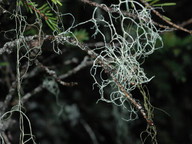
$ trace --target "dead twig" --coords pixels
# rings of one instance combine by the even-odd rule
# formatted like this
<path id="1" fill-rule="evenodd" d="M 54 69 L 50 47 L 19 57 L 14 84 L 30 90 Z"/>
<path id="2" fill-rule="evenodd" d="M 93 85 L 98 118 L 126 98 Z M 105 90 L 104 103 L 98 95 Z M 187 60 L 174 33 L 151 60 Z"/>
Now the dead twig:
<path id="1" fill-rule="evenodd" d="M 180 26 L 184 27 L 185 26 L 191 24 L 192 24 L 192 18 L 180 24 Z"/>
<path id="2" fill-rule="evenodd" d="M 11 144 L 9 140 L 7 134 L 6 136 L 5 132 L 1 132 L 1 134 L 5 143 L 7 144 Z"/>
<path id="3" fill-rule="evenodd" d="M 43 87 L 43 85 L 41 84 L 38 86 L 30 92 L 24 95 L 21 99 L 21 103 L 23 104 L 27 102 L 29 98 L 38 93 L 42 91 Z"/>
<path id="4" fill-rule="evenodd" d="M 55 71 L 51 70 L 47 67 L 45 66 L 37 60 L 35 60 L 36 65 L 40 66 L 43 70 L 44 70 L 50 75 L 59 83 L 64 86 L 71 86 L 69 87 L 77 85 L 79 83 L 75 82 L 72 82 L 68 83 L 63 81 L 57 76 Z"/>
<path id="5" fill-rule="evenodd" d="M 86 57 L 88 56 L 84 57 L 83 61 L 77 66 L 71 70 L 64 74 L 59 76 L 60 79 L 64 79 L 72 75 L 73 74 L 77 73 L 77 72 L 86 67 L 92 65 L 93 61 L 88 61 L 88 57 Z"/>
<path id="6" fill-rule="evenodd" d="M 9 92 L 5 98 L 5 99 L 1 108 L 0 113 L 1 114 L 3 114 L 5 112 L 9 105 L 14 93 L 15 93 L 15 91 L 17 86 L 17 82 L 15 81 L 13 82 L 12 83 L 12 84 L 9 90 Z"/>

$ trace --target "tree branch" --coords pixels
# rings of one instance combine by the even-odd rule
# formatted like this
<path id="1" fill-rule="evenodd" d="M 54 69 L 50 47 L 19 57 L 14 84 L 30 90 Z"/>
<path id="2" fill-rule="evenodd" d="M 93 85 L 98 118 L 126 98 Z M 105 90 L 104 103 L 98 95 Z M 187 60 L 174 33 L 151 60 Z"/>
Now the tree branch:
<path id="1" fill-rule="evenodd" d="M 59 83 L 64 86 L 71 86 L 69 87 L 77 85 L 77 82 L 72 82 L 68 83 L 63 81 L 57 76 L 55 71 L 51 70 L 47 67 L 45 66 L 37 60 L 35 60 L 36 65 L 37 65 L 43 69 L 44 70 L 50 75 Z"/>
<path id="2" fill-rule="evenodd" d="M 6 42 L 2 48 L 0 50 L 0 55 L 1 55 L 6 52 L 9 54 L 12 53 L 13 50 L 13 46 L 14 48 L 17 44 L 18 42 L 19 44 L 25 42 L 30 42 L 39 36 L 35 35 L 33 36 L 31 36 L 23 37 L 19 39 L 13 40 L 15 41 Z"/>
<path id="3" fill-rule="evenodd" d="M 182 27 L 168 20 L 164 17 L 157 11 L 153 8 L 144 0 L 140 0 L 145 6 L 151 10 L 160 18 L 168 24 L 174 27 L 175 28 L 186 32 L 192 34 L 192 31 Z"/>

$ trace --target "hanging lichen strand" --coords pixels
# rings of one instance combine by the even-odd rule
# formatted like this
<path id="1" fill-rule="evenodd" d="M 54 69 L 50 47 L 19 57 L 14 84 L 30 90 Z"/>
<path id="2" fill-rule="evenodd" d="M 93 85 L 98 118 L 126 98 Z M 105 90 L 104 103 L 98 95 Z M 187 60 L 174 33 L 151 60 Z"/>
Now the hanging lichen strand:
<path id="1" fill-rule="evenodd" d="M 100 100 L 107 102 L 113 103 L 119 106 L 123 106 L 132 112 L 134 112 L 134 108 L 129 109 L 125 106 L 125 102 L 130 100 L 123 91 L 125 91 L 132 97 L 130 93 L 133 90 L 139 85 L 149 82 L 152 79 L 147 77 L 145 73 L 143 68 L 141 68 L 144 58 L 153 53 L 155 49 L 162 47 L 162 41 L 155 26 L 153 24 L 151 19 L 150 10 L 146 8 L 139 3 L 133 0 L 129 0 L 127 1 L 121 1 L 116 5 L 112 5 L 109 9 L 105 4 L 101 5 L 104 10 L 106 11 L 105 16 L 99 15 L 98 17 L 97 13 L 99 8 L 97 6 L 93 13 L 91 20 L 94 24 L 93 28 L 95 29 L 94 37 L 102 36 L 103 41 L 104 45 L 100 47 L 96 47 L 93 51 L 98 54 L 91 69 L 91 74 L 95 80 L 95 84 L 100 88 L 100 92 L 101 96 Z M 112 88 L 112 92 L 111 92 L 109 97 L 104 95 L 104 89 L 110 86 Z M 113 78 L 104 78 L 104 72 L 110 73 Z M 126 12 L 120 9 L 126 7 L 127 12 L 133 16 L 126 16 Z M 106 67 L 100 64 L 98 61 L 102 61 L 107 62 Z M 160 47 L 157 47 L 157 40 L 160 44 Z M 121 30 L 117 29 L 121 26 Z M 97 77 L 98 73 L 100 77 Z M 122 86 L 124 90 L 122 91 Z"/>

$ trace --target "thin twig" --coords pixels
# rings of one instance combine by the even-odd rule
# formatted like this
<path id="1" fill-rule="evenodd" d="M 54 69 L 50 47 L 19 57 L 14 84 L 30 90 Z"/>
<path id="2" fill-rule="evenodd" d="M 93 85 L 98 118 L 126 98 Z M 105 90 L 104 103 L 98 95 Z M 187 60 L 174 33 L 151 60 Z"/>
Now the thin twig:
<path id="1" fill-rule="evenodd" d="M 88 57 L 86 57 L 88 56 L 84 57 L 83 61 L 77 66 L 71 70 L 64 74 L 59 76 L 60 79 L 65 79 L 67 77 L 71 76 L 71 75 L 76 73 L 82 69 L 86 67 L 91 65 L 93 62 L 94 61 L 88 61 Z"/>
<path id="2" fill-rule="evenodd" d="M 34 89 L 32 89 L 34 90 L 26 94 L 22 97 L 21 102 L 23 104 L 28 101 L 29 98 L 38 93 L 42 91 L 43 87 L 41 83 L 39 86 L 38 86 Z"/>
<path id="3" fill-rule="evenodd" d="M 180 24 L 180 26 L 184 27 L 185 26 L 191 24 L 192 24 L 192 18 L 190 18 L 190 19 Z"/>
<path id="4" fill-rule="evenodd" d="M 45 66 L 37 60 L 35 60 L 36 65 L 40 66 L 43 70 L 44 70 L 50 75 L 59 83 L 64 86 L 74 86 L 78 84 L 77 82 L 72 82 L 68 83 L 63 81 L 57 76 L 55 71 L 51 70 L 47 67 Z"/>
<path id="5" fill-rule="evenodd" d="M 6 144 L 11 144 L 6 134 L 4 133 L 6 132 L 1 132 L 3 138 Z"/>
<path id="6" fill-rule="evenodd" d="M 85 129 L 89 135 L 93 143 L 94 144 L 99 144 L 97 140 L 96 136 L 94 132 L 87 122 L 82 119 L 81 121 L 80 119 L 80 121 Z"/>
<path id="7" fill-rule="evenodd" d="M 40 67 L 44 70 L 50 75 L 53 77 L 54 77 L 55 80 L 59 83 L 64 86 L 73 86 L 77 85 L 77 82 L 72 82 L 68 83 L 63 81 L 57 76 L 55 71 L 51 70 L 47 67 L 45 66 L 37 60 L 35 60 L 36 65 L 40 66 Z"/>
<path id="8" fill-rule="evenodd" d="M 160 18 L 167 23 L 175 28 L 189 33 L 192 34 L 192 31 L 182 27 L 170 21 L 164 17 L 157 11 L 152 7 L 144 0 L 140 0 L 145 6 L 151 10 Z"/>
<path id="9" fill-rule="evenodd" d="M 12 84 L 9 90 L 9 92 L 5 99 L 2 107 L 0 113 L 4 114 L 3 113 L 5 112 L 9 105 L 14 93 L 15 93 L 16 88 L 17 84 L 17 82 L 15 81 L 13 82 L 12 83 Z"/>

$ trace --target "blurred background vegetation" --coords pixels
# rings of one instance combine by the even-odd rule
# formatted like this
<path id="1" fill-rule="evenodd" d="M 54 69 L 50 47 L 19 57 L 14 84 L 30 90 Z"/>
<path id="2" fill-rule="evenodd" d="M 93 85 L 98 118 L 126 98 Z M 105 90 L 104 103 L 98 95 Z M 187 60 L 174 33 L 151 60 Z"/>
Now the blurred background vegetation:
<path id="1" fill-rule="evenodd" d="M 64 87 L 55 83 L 55 87 L 58 87 L 58 94 L 50 92 L 48 88 L 35 95 L 25 104 L 26 112 L 32 123 L 33 130 L 37 143 L 46 144 L 72 144 L 77 143 L 92 144 L 140 144 L 141 142 L 139 135 L 146 128 L 146 124 L 142 117 L 134 121 L 127 122 L 121 119 L 129 115 L 125 111 L 113 105 L 102 102 L 95 103 L 100 97 L 97 87 L 93 89 L 92 85 L 94 81 L 90 75 L 90 67 L 87 67 L 64 80 L 69 81 L 75 81 L 79 84 L 74 87 Z M 150 92 L 151 104 L 156 108 L 154 112 L 155 116 L 154 121 L 157 127 L 158 134 L 157 138 L 160 144 L 187 144 L 192 143 L 192 98 L 191 94 L 192 84 L 192 35 L 179 31 L 162 33 L 162 37 L 164 42 L 164 47 L 155 51 L 156 52 L 148 57 L 143 65 L 145 71 L 149 77 L 155 76 L 150 83 L 146 84 Z M 44 51 L 40 59 L 45 61 L 44 65 L 49 66 L 56 71 L 58 75 L 67 72 L 79 64 L 83 59 L 86 53 L 75 47 L 67 45 L 63 47 L 64 51 L 62 55 L 56 55 L 50 50 Z M 0 100 L 3 101 L 8 92 L 10 84 L 7 80 L 11 77 L 11 73 L 15 74 L 15 51 L 11 54 L 0 55 Z M 191 12 L 192 6 L 189 0 L 174 0 L 176 6 L 164 7 L 165 15 L 178 24 L 183 22 L 191 18 Z M 75 0 L 63 0 L 61 10 L 64 13 L 69 12 L 73 14 L 76 19 L 76 23 L 86 20 L 91 15 L 92 7 Z M 39 71 L 37 75 L 22 83 L 24 93 L 29 92 L 37 86 L 45 81 L 49 77 L 44 71 Z M 0 13 L 0 27 L 2 31 L 8 30 L 14 27 L 14 20 L 10 20 L 8 16 Z M 75 34 L 84 42 L 88 43 L 92 42 L 89 30 L 86 29 L 76 30 Z M 18 134 L 17 123 L 9 130 L 13 144 L 17 143 Z M 9 10 L 13 9 L 14 5 L 10 0 L 0 4 Z M 1 48 L 7 40 L 1 32 L 0 34 L 1 38 L 0 43 Z M 112 1 L 106 0 L 94 0 L 99 3 L 105 3 L 109 6 Z M 31 28 L 29 32 L 26 32 L 26 35 L 35 34 L 37 29 Z M 134 96 L 142 101 L 139 93 L 135 90 Z M 64 19 L 64 25 L 70 25 L 70 19 Z M 46 49 L 52 49 L 50 44 L 45 44 Z M 50 33 L 47 27 L 44 27 L 45 33 Z M 10 40 L 14 34 L 9 33 Z M 191 24 L 186 27 L 192 29 Z M 16 100 L 12 99 L 12 106 Z M 171 2 L 169 0 L 160 2 Z M 118 2 L 113 0 L 114 4 Z"/>

